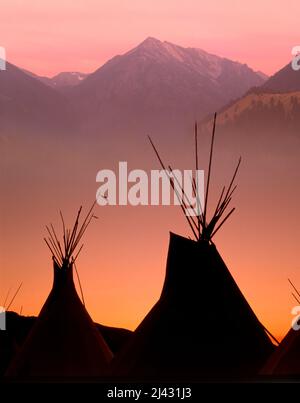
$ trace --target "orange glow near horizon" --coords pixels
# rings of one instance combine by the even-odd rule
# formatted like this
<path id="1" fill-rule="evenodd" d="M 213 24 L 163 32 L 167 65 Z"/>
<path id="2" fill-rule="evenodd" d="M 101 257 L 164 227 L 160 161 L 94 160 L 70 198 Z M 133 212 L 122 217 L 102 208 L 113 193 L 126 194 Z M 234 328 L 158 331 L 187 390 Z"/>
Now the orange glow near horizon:
<path id="1" fill-rule="evenodd" d="M 198 47 L 215 54 L 246 63 L 254 69 L 271 74 L 289 62 L 292 47 L 299 44 L 299 0 L 253 0 L 245 3 L 236 0 L 208 1 L 188 0 L 184 1 L 92 0 L 47 0 L 42 2 L 31 0 L 2 0 L 0 6 L 0 45 L 6 48 L 8 61 L 40 75 L 52 76 L 62 71 L 92 72 L 115 55 L 126 52 L 149 36 L 187 47 Z M 135 329 L 159 297 L 163 284 L 170 231 L 186 236 L 190 234 L 178 207 L 99 208 L 95 212 L 100 217 L 88 230 L 84 240 L 85 247 L 78 261 L 78 266 L 88 311 L 94 320 L 106 325 Z M 214 240 L 220 253 L 240 288 L 260 320 L 280 340 L 290 328 L 292 319 L 291 310 L 295 304 L 287 278 L 300 285 L 298 250 L 300 234 L 299 217 L 298 172 L 293 172 L 293 183 L 274 182 L 265 184 L 261 178 L 258 186 L 241 175 L 234 204 L 237 210 Z M 89 160 L 77 155 L 73 159 L 86 170 L 83 181 L 80 169 L 78 182 L 62 180 L 73 174 L 72 160 L 67 162 L 65 176 L 51 177 L 52 164 L 47 172 L 42 154 L 33 181 L 39 188 L 39 193 L 30 192 L 31 178 L 26 177 L 26 163 L 32 160 L 31 150 L 25 155 L 22 148 L 16 151 L 15 160 L 24 158 L 24 183 L 21 170 L 14 171 L 14 162 L 7 166 L 3 174 L 13 171 L 6 183 L 7 194 L 1 195 L 0 234 L 0 267 L 1 271 L 0 306 L 11 287 L 11 296 L 22 280 L 23 286 L 12 307 L 18 313 L 22 307 L 24 315 L 38 314 L 51 288 L 52 282 L 51 256 L 43 241 L 45 234 L 44 225 L 50 222 L 59 226 L 59 208 L 67 213 L 67 221 L 71 224 L 79 205 L 94 196 L 97 188 L 95 180 L 97 169 L 111 168 L 100 145 L 99 150 L 99 165 L 90 167 Z M 151 150 L 147 148 L 149 159 L 154 160 Z M 87 182 L 84 191 L 78 184 Z M 284 192 L 283 185 L 288 188 L 288 198 Z M 289 177 L 288 170 L 283 177 Z"/>
<path id="2" fill-rule="evenodd" d="M 83 240 L 85 246 L 78 261 L 78 266 L 87 308 L 94 320 L 107 325 L 135 329 L 159 297 L 163 285 L 170 231 L 186 236 L 191 235 L 179 207 L 101 207 L 97 206 L 94 213 L 100 218 L 92 223 Z M 289 276 L 296 284 L 299 279 L 298 245 L 299 227 L 290 225 L 297 217 L 298 206 L 296 197 L 294 201 L 284 200 L 284 195 L 278 194 L 277 203 L 286 211 L 284 222 L 280 222 L 280 234 L 276 211 L 277 204 L 270 211 L 266 208 L 274 191 L 272 184 L 263 191 L 255 187 L 256 194 L 248 195 L 249 187 L 242 178 L 238 180 L 239 187 L 233 203 L 237 210 L 214 240 L 220 253 L 240 288 L 260 320 L 278 339 L 282 338 L 290 328 L 292 319 L 291 310 L 296 304 L 291 296 L 291 288 L 287 280 Z M 38 314 L 52 287 L 52 265 L 50 253 L 43 241 L 46 231 L 44 225 L 50 222 L 60 229 L 59 208 L 65 213 L 66 222 L 71 225 L 81 200 L 87 200 L 87 192 L 82 193 L 75 188 L 70 190 L 68 184 L 63 194 L 58 184 L 54 186 L 50 181 L 47 185 L 51 194 L 57 194 L 61 196 L 47 201 L 47 195 L 26 195 L 21 188 L 16 196 L 12 195 L 2 205 L 3 211 L 10 211 L 9 216 L 2 216 L 1 235 L 2 252 L 0 256 L 1 273 L 0 298 L 4 299 L 8 289 L 12 287 L 11 294 L 23 280 L 23 286 L 12 307 L 18 313 L 23 306 L 23 315 Z M 97 188 L 96 183 L 91 180 L 89 195 Z M 36 199 L 36 210 L 31 205 L 32 196 Z M 22 202 L 22 209 L 17 207 Z M 24 195 L 22 201 L 19 195 Z"/>
<path id="3" fill-rule="evenodd" d="M 85 241 L 86 245 L 77 263 L 87 309 L 95 321 L 106 325 L 126 328 L 134 330 L 159 298 L 164 279 L 169 236 L 168 228 L 182 235 L 190 235 L 179 211 L 171 207 L 167 214 L 154 208 L 152 212 L 139 207 L 134 215 L 139 222 L 137 230 L 132 232 L 128 226 L 120 228 L 116 225 L 110 226 L 108 217 L 104 216 L 88 230 Z M 216 240 L 218 249 L 243 293 L 260 320 L 278 339 L 282 338 L 290 328 L 292 319 L 291 308 L 297 304 L 293 300 L 287 278 L 299 279 L 296 266 L 293 270 L 283 269 L 280 261 L 269 260 L 268 249 L 270 245 L 267 241 L 260 247 L 255 244 L 255 254 L 252 249 L 250 240 L 256 237 L 253 229 L 247 237 L 237 223 L 239 216 L 238 212 L 234 223 L 228 223 Z M 22 315 L 37 315 L 46 299 L 52 287 L 52 265 L 50 253 L 42 243 L 43 230 L 41 225 L 41 233 L 32 239 L 25 239 L 22 245 L 18 245 L 18 253 L 13 259 L 13 264 L 7 263 L 10 267 L 10 272 L 3 271 L 0 289 L 0 299 L 4 299 L 9 287 L 12 287 L 10 298 L 22 280 L 23 286 L 11 308 L 17 312 L 22 308 Z M 238 248 L 233 244 L 232 240 L 240 237 L 244 237 Z M 6 254 L 2 256 L 1 267 L 5 267 L 6 259 L 12 258 Z M 160 228 L 153 227 L 153 220 L 159 220 Z M 295 245 L 290 245 L 291 251 L 295 252 Z M 142 227 L 147 228 L 146 233 L 142 233 Z M 119 231 L 117 239 L 113 231 Z M 127 240 L 123 243 L 119 242 L 122 238 Z M 103 216 L 99 207 L 98 215 Z M 77 280 L 74 274 L 74 280 L 77 286 Z M 199 321 L 202 315 L 199 310 Z M 250 224 L 244 221 L 245 226 Z"/>

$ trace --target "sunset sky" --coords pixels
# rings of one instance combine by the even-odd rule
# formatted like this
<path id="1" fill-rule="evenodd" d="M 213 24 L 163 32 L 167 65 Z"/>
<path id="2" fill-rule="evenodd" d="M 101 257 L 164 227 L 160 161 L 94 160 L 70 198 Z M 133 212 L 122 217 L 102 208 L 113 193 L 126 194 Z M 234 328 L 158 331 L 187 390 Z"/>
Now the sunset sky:
<path id="1" fill-rule="evenodd" d="M 254 69 L 271 75 L 290 61 L 292 47 L 300 44 L 299 28 L 300 0 L 254 0 L 250 1 L 230 0 L 76 0 L 0 0 L 0 45 L 6 48 L 7 59 L 14 64 L 40 75 L 51 76 L 63 71 L 93 72 L 115 55 L 125 53 L 149 36 L 187 47 L 194 47 L 247 64 Z M 15 291 L 20 281 L 24 282 L 22 290 L 12 308 L 19 311 L 22 305 L 24 314 L 37 314 L 49 292 L 52 280 L 51 257 L 43 242 L 46 223 L 59 224 L 58 209 L 66 211 L 69 224 L 80 204 L 87 200 L 87 206 L 96 189 L 95 176 L 97 169 L 111 167 L 102 146 L 95 153 L 93 163 L 81 154 L 57 156 L 59 163 L 51 161 L 46 144 L 44 152 L 36 156 L 25 139 L 25 147 L 11 151 L 12 161 L 6 168 L 7 180 L 5 184 L 10 191 L 1 201 L 0 236 L 0 268 L 1 272 L 0 293 L 0 306 L 9 288 Z M 102 210 L 97 206 L 96 212 L 101 218 L 87 233 L 86 246 L 79 261 L 79 265 L 88 309 L 94 319 L 101 323 L 133 329 L 137 326 L 158 298 L 162 287 L 168 246 L 169 230 L 185 235 L 190 235 L 177 208 L 121 208 Z M 236 214 L 216 238 L 217 245 L 238 284 L 261 320 L 280 339 L 290 327 L 292 317 L 290 312 L 295 303 L 290 294 L 289 277 L 300 284 L 300 268 L 298 256 L 300 229 L 294 222 L 299 219 L 299 205 L 297 197 L 293 198 L 299 174 L 294 172 L 293 183 L 276 182 L 265 184 L 262 176 L 257 186 L 255 172 L 250 184 L 242 179 L 234 206 L 238 207 Z M 78 179 L 64 183 L 62 179 L 74 176 L 71 163 L 78 162 Z M 34 178 L 26 177 L 28 164 L 37 164 Z M 281 179 L 289 176 L 288 167 L 283 163 L 285 169 L 277 168 Z M 278 229 L 278 205 L 284 213 Z M 51 176 L 52 163 L 59 172 L 56 178 Z M 153 156 L 147 145 L 142 144 L 152 162 Z M 31 189 L 31 183 L 36 183 L 39 191 Z M 59 152 L 54 144 L 54 155 Z M 288 189 L 287 194 L 282 189 L 285 185 Z M 22 180 L 22 167 L 26 180 Z M 20 170 L 15 162 L 20 162 Z"/>
<path id="2" fill-rule="evenodd" d="M 172 0 L 79 0 L 75 2 L 71 0 L 0 0 L 0 46 L 6 47 L 8 60 L 39 75 L 52 76 L 62 71 L 71 71 L 92 72 L 116 54 L 122 54 L 142 41 L 149 36 L 168 41 L 187 47 L 198 47 L 212 53 L 245 63 L 255 69 L 270 75 L 280 68 L 290 60 L 292 47 L 299 44 L 299 0 L 253 0 L 249 3 L 236 0 L 213 0 L 209 1 L 189 0 L 184 1 Z"/>

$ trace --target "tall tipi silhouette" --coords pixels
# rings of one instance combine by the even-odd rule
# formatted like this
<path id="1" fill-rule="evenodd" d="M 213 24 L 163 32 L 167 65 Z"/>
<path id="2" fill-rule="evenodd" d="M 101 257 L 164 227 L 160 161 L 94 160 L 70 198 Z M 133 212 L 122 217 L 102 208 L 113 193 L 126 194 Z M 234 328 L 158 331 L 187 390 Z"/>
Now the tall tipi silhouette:
<path id="1" fill-rule="evenodd" d="M 212 241 L 214 235 L 232 213 L 234 209 L 225 214 L 235 188 L 234 183 L 240 163 L 240 159 L 227 190 L 223 189 L 213 217 L 208 222 L 207 215 L 207 205 L 212 162 L 216 119 L 215 115 L 212 137 L 204 207 L 200 206 L 197 217 L 186 217 L 196 240 L 190 239 L 171 233 L 164 286 L 158 301 L 135 331 L 127 344 L 119 355 L 113 360 L 113 373 L 117 376 L 133 378 L 170 379 L 195 379 L 254 376 L 274 349 L 263 325 L 259 321 L 234 280 Z M 190 203 L 182 188 L 183 196 L 182 209 L 190 207 Z M 167 169 L 151 139 L 151 143 L 163 169 Z M 197 125 L 195 128 L 196 168 L 198 168 L 197 137 Z M 175 191 L 176 178 L 169 180 Z M 196 192 L 196 183 L 193 179 L 194 192 Z"/>

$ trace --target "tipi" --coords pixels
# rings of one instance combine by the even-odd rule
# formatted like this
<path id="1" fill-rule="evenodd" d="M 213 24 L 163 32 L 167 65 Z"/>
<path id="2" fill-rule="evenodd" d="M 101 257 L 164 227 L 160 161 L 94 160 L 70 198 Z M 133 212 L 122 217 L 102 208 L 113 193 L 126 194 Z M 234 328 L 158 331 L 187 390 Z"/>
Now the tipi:
<path id="1" fill-rule="evenodd" d="M 45 240 L 50 249 L 53 256 L 54 278 L 52 289 L 26 341 L 6 372 L 7 376 L 36 377 L 49 377 L 53 378 L 66 377 L 100 377 L 107 374 L 108 366 L 112 358 L 112 353 L 100 333 L 95 326 L 85 307 L 77 294 L 73 280 L 73 270 L 76 259 L 81 249 L 75 254 L 78 245 L 93 216 L 92 207 L 79 228 L 80 208 L 74 226 L 72 230 L 66 230 L 62 214 L 63 234 L 63 243 L 60 243 L 53 227 L 47 227 L 49 237 Z"/>
<path id="2" fill-rule="evenodd" d="M 294 326 L 289 331 L 275 351 L 270 357 L 264 366 L 261 372 L 263 375 L 278 376 L 295 376 L 300 377 L 300 338 L 299 319 L 298 315 L 295 319 Z M 300 306 L 300 293 L 292 283 L 290 280 L 289 280 L 296 293 L 297 294 L 292 293 L 296 300 Z"/>
<path id="3" fill-rule="evenodd" d="M 196 239 L 190 239 L 171 233 L 170 238 L 165 280 L 161 295 L 158 301 L 135 331 L 128 343 L 121 352 L 113 361 L 113 372 L 116 376 L 147 379 L 182 379 L 195 380 L 202 379 L 252 376 L 257 373 L 274 348 L 263 326 L 259 321 L 235 282 L 212 241 L 213 236 L 234 210 L 234 208 L 222 219 L 235 188 L 233 185 L 240 162 L 226 191 L 224 187 L 214 214 L 211 220 L 207 223 L 207 202 L 211 169 L 216 119 L 215 114 L 209 163 L 208 176 L 204 206 L 199 213 L 196 220 L 192 217 L 186 217 Z M 198 166 L 197 145 L 197 125 L 195 129 L 196 167 Z M 150 139 L 155 152 L 163 168 L 165 167 L 153 143 Z M 191 206 L 186 196 L 182 207 Z M 173 178 L 170 183 L 174 186 Z"/>

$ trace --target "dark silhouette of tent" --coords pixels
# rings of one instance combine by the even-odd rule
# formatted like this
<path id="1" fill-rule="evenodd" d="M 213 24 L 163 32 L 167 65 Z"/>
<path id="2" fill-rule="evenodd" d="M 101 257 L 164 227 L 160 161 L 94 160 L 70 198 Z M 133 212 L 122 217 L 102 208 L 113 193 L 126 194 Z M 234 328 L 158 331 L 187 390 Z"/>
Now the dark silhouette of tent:
<path id="1" fill-rule="evenodd" d="M 283 339 L 280 344 L 275 351 L 270 357 L 264 366 L 261 372 L 263 375 L 292 376 L 300 376 L 300 331 L 297 326 L 296 330 L 292 327 L 287 334 Z M 300 306 L 300 294 L 299 292 L 290 280 L 289 281 L 297 294 L 292 293 L 296 300 Z"/>
<path id="2" fill-rule="evenodd" d="M 299 332 L 291 328 L 274 352 L 263 367 L 261 374 L 264 375 L 292 376 L 296 375 L 300 376 L 300 341 Z"/>
<path id="3" fill-rule="evenodd" d="M 66 229 L 61 215 L 63 226 L 63 242 L 64 248 L 62 248 L 52 225 L 48 228 L 49 238 L 45 239 L 53 255 L 54 275 L 53 287 L 28 337 L 20 351 L 13 360 L 5 375 L 27 377 L 34 376 L 59 377 L 63 376 L 74 377 L 96 377 L 106 375 L 108 370 L 109 363 L 112 358 L 112 353 L 95 325 L 77 294 L 73 280 L 73 268 L 81 247 L 75 256 L 76 249 L 87 227 L 93 217 L 92 208 L 87 215 L 81 227 L 79 228 L 80 207 L 73 230 Z"/>
<path id="4" fill-rule="evenodd" d="M 240 159 L 227 191 L 224 187 L 214 214 L 211 220 L 207 223 L 207 203 L 212 159 L 216 118 L 215 114 L 204 207 L 200 206 L 197 218 L 186 217 L 196 240 L 188 239 L 171 233 L 164 286 L 158 301 L 135 331 L 127 344 L 121 352 L 113 361 L 113 374 L 133 378 L 174 379 L 196 379 L 252 376 L 257 373 L 274 348 L 264 328 L 247 302 L 230 273 L 212 241 L 213 236 L 232 213 L 233 209 L 221 219 L 230 201 L 234 189 L 233 185 L 240 163 Z M 192 206 L 181 188 L 184 195 L 182 209 Z M 196 166 L 198 170 L 197 141 L 197 125 L 195 131 Z M 163 169 L 165 167 L 151 139 L 151 143 Z M 196 194 L 195 179 L 191 180 Z M 171 184 L 175 191 L 175 182 L 173 177 Z"/>

